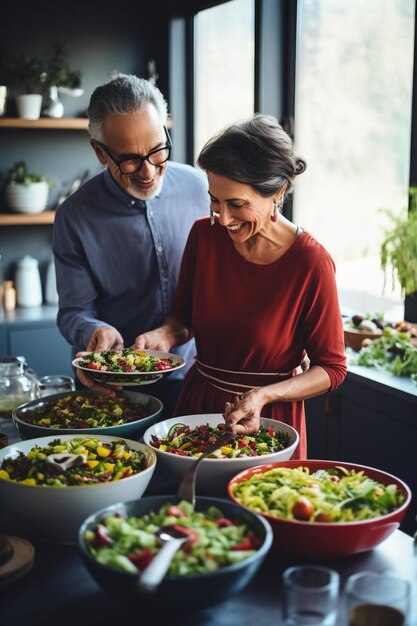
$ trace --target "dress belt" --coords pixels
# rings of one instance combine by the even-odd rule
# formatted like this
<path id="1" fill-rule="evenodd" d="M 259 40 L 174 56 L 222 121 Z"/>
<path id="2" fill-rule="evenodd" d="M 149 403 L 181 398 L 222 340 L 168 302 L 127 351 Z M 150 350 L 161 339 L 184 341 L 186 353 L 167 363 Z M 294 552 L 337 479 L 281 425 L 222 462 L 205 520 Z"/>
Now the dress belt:
<path id="1" fill-rule="evenodd" d="M 290 378 L 294 375 L 302 372 L 301 365 L 294 370 L 286 372 L 278 372 L 266 373 L 235 371 L 213 367 L 206 364 L 197 359 L 195 360 L 196 368 L 200 375 L 204 377 L 210 385 L 222 391 L 235 395 L 240 395 L 251 389 L 269 384 Z M 227 378 L 233 377 L 237 378 L 242 377 L 246 382 L 235 382 Z"/>

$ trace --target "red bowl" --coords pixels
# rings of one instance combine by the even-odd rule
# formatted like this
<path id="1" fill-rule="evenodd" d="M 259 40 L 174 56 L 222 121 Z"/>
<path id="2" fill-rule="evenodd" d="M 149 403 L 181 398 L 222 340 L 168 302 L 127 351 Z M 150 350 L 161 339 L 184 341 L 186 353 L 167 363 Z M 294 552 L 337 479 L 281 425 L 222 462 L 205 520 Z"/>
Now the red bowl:
<path id="1" fill-rule="evenodd" d="M 340 466 L 357 471 L 363 470 L 366 475 L 382 484 L 395 484 L 406 496 L 404 503 L 396 510 L 386 515 L 356 522 L 312 522 L 283 519 L 267 513 L 260 513 L 272 526 L 274 538 L 274 547 L 281 551 L 317 560 L 328 560 L 370 550 L 377 546 L 399 527 L 410 504 L 412 495 L 410 489 L 403 481 L 392 475 L 377 469 L 357 464 L 328 460 L 290 460 L 252 467 L 235 475 L 228 484 L 228 495 L 235 503 L 246 506 L 233 495 L 232 488 L 235 484 L 248 479 L 253 475 L 266 472 L 273 469 L 282 467 L 293 468 L 303 466 L 309 468 L 311 474 L 319 469 L 326 469 L 336 466 Z"/>

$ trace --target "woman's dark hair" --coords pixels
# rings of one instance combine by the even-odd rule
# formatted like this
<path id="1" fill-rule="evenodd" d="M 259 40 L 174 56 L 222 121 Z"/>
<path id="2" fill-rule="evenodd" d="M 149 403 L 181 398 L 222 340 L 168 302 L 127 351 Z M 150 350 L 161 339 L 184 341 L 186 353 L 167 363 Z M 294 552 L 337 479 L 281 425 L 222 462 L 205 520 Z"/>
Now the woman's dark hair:
<path id="1" fill-rule="evenodd" d="M 286 195 L 290 192 L 295 176 L 302 173 L 306 168 L 306 161 L 294 153 L 292 140 L 273 116 L 262 114 L 256 114 L 251 117 L 229 125 L 217 133 L 204 145 L 197 159 L 197 163 L 203 170 L 212 172 L 251 186 L 263 197 L 272 196 L 286 184 Z"/>

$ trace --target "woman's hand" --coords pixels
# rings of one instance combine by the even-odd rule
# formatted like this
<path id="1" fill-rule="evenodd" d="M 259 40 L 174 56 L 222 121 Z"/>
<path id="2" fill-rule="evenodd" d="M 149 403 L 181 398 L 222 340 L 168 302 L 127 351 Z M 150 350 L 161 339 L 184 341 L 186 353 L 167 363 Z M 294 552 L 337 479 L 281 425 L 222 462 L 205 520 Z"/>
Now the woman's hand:
<path id="1" fill-rule="evenodd" d="M 248 434 L 258 432 L 260 425 L 260 415 L 264 405 L 259 387 L 239 396 L 235 396 L 233 403 L 226 402 L 224 416 L 226 428 L 230 430 L 235 434 Z"/>

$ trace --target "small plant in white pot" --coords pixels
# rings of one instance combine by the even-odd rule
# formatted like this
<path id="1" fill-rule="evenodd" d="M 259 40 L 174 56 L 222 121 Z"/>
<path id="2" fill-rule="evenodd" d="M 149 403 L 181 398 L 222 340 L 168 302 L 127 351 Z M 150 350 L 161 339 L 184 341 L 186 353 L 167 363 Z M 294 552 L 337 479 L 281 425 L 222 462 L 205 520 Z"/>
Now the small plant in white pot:
<path id="1" fill-rule="evenodd" d="M 10 209 L 14 212 L 30 214 L 40 213 L 46 208 L 47 204 L 50 183 L 43 175 L 35 173 L 29 173 L 25 161 L 15 163 L 13 167 L 9 169 L 6 180 L 5 193 L 6 201 Z"/>

